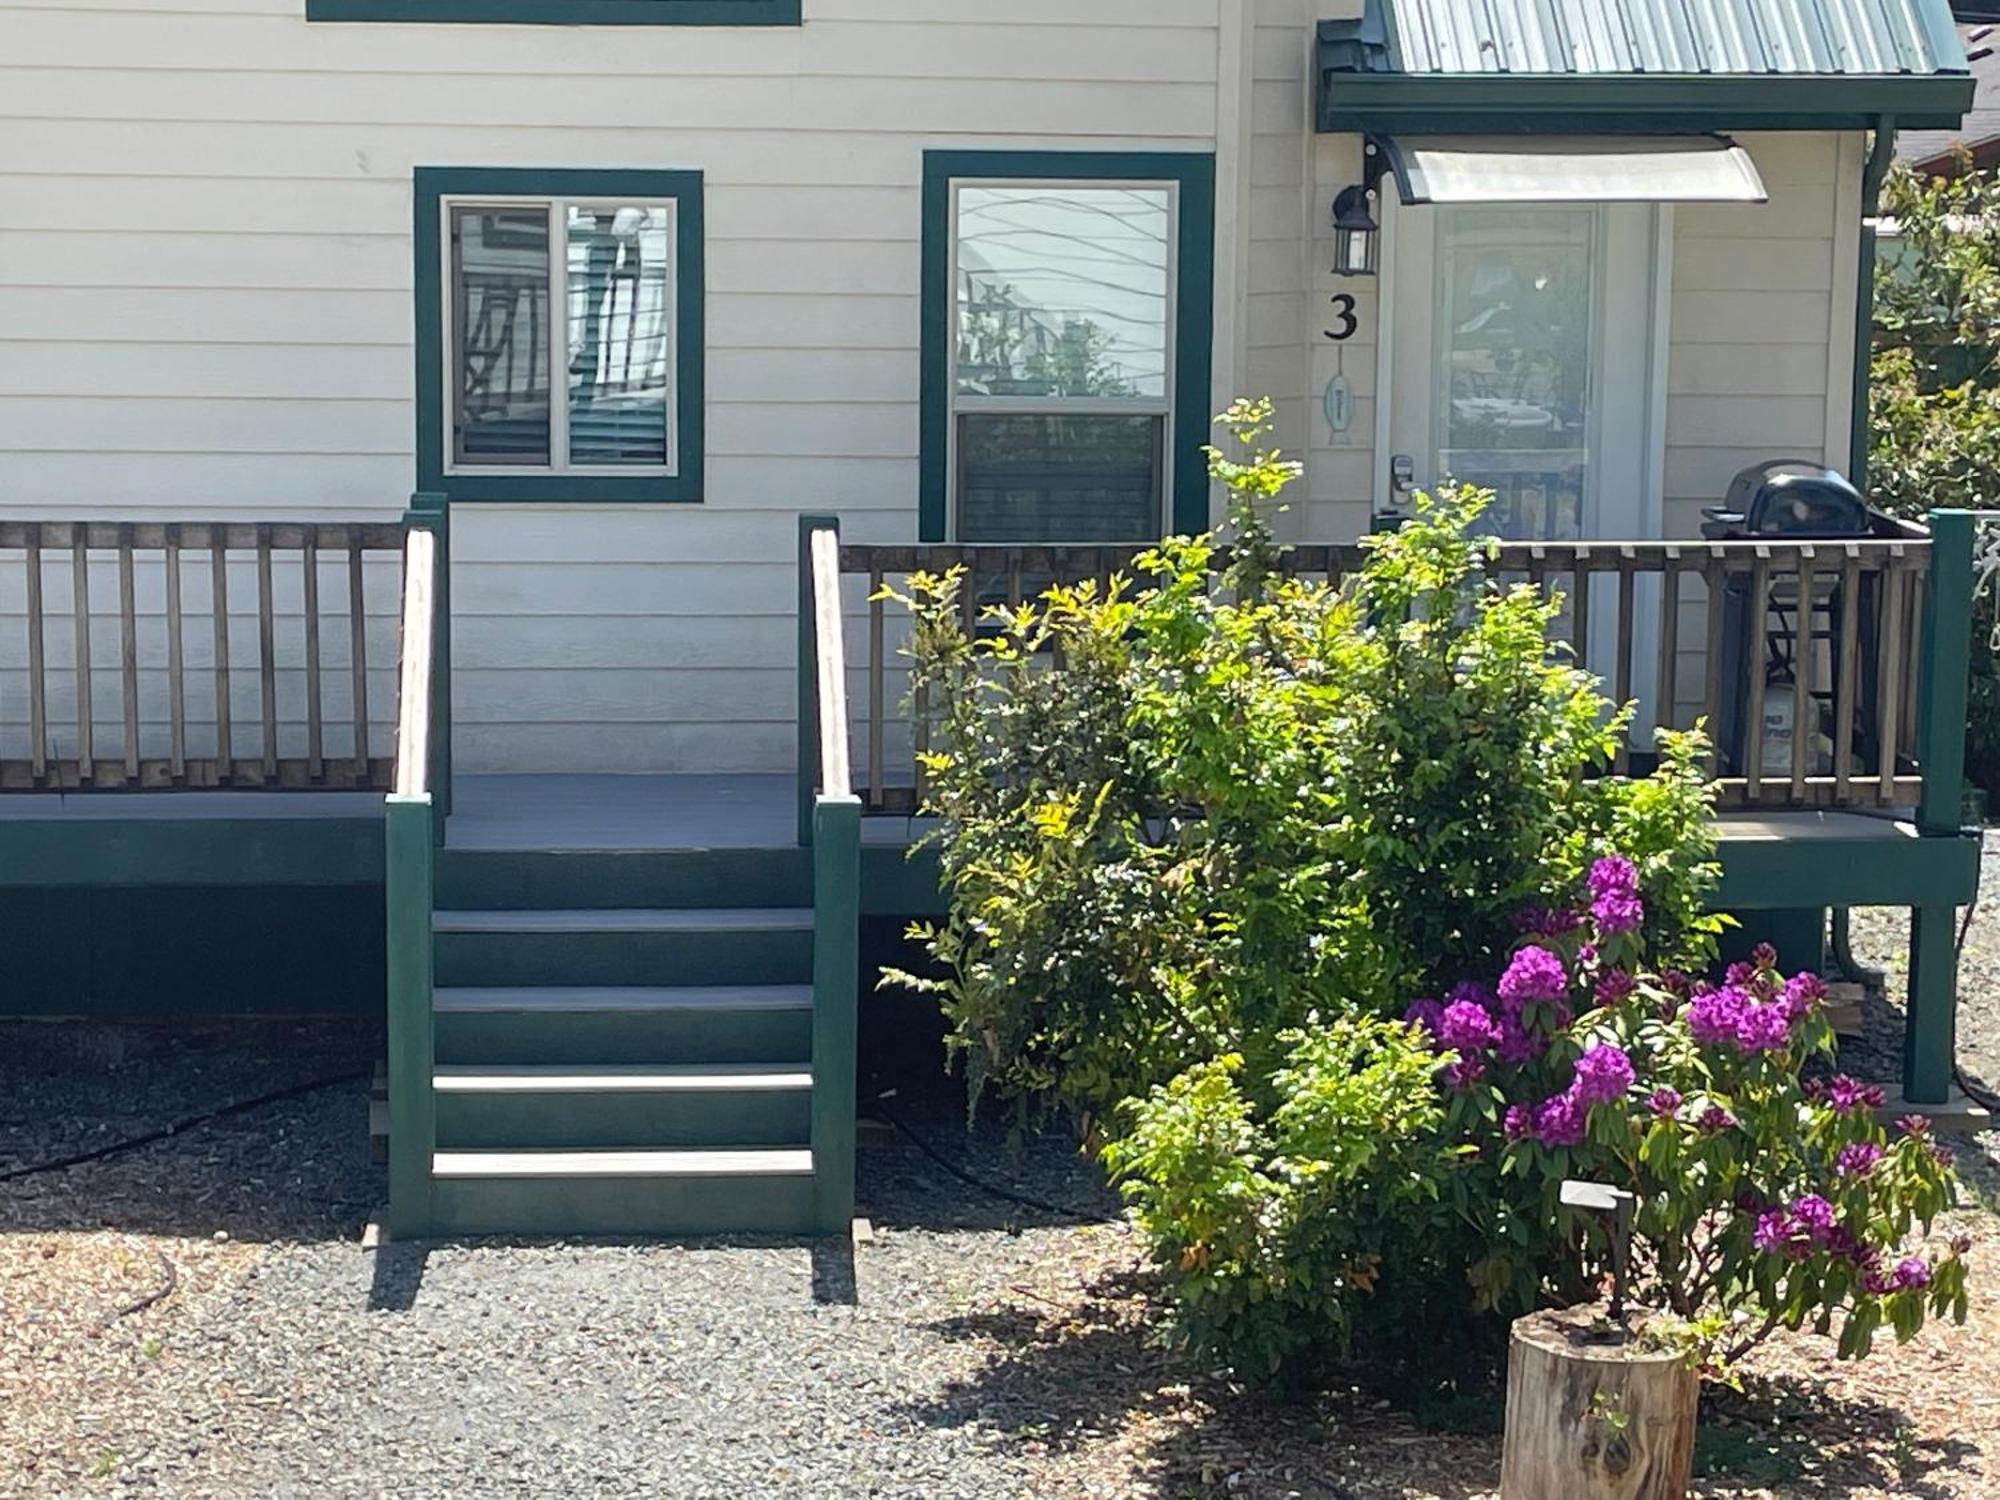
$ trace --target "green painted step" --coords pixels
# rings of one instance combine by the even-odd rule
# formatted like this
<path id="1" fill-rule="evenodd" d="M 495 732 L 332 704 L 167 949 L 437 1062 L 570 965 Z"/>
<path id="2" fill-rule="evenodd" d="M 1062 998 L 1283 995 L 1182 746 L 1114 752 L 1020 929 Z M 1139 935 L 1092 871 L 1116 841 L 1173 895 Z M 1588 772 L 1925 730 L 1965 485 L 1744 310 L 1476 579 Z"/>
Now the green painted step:
<path id="1" fill-rule="evenodd" d="M 736 1149 L 728 1150 L 512 1151 L 438 1151 L 433 1157 L 433 1232 L 467 1234 L 647 1234 L 810 1233 L 815 1225 L 811 1151 L 803 1149 Z"/>
<path id="2" fill-rule="evenodd" d="M 802 1146 L 810 1142 L 811 1075 L 809 1069 L 744 1064 L 646 1065 L 460 1065 L 439 1066 L 434 1076 L 438 1144 L 445 1148 L 496 1147 L 512 1148 Z"/>
<path id="3" fill-rule="evenodd" d="M 440 1064 L 619 1064 L 643 1060 L 674 1064 L 739 1063 L 780 1066 L 802 1064 L 811 1057 L 812 991 L 808 983 L 785 985 L 620 986 L 492 986 L 439 988 L 433 996 L 436 1056 Z"/>
<path id="4" fill-rule="evenodd" d="M 623 985 L 669 986 L 797 983 L 810 979 L 813 919 L 810 907 L 681 909 L 643 908 L 448 910 L 435 912 L 433 921 L 436 982 L 444 986 Z"/>
<path id="5" fill-rule="evenodd" d="M 436 904 L 459 909 L 525 909 L 679 907 L 689 908 L 802 906 L 811 904 L 811 854 L 803 849 L 630 850 L 446 850 L 437 855 Z"/>

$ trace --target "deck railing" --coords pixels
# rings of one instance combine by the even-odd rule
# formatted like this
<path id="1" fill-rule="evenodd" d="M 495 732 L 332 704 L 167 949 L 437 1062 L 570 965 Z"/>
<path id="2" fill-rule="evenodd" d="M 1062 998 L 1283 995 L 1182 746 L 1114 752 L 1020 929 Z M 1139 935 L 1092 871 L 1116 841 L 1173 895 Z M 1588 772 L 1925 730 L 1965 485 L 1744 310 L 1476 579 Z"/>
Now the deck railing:
<path id="1" fill-rule="evenodd" d="M 385 805 L 385 867 L 390 1214 L 393 1233 L 422 1234 L 430 1221 L 431 1167 L 435 1144 L 433 973 L 432 934 L 436 845 L 441 842 L 443 814 L 437 791 L 441 765 L 437 697 L 445 655 L 440 648 L 447 572 L 442 535 L 420 517 L 414 519 L 405 538 L 393 787 Z"/>
<path id="2" fill-rule="evenodd" d="M 1650 747 L 1650 728 L 1708 721 L 1722 806 L 1766 809 L 1925 805 L 1956 815 L 1960 764 L 1953 753 L 1924 749 L 1945 742 L 1937 725 L 1964 718 L 1965 656 L 1933 662 L 1936 619 L 1962 631 L 1971 609 L 1970 517 L 1940 511 L 1934 532 L 1908 525 L 1887 536 L 1834 540 L 1505 542 L 1491 565 L 1498 576 L 1561 592 L 1566 601 L 1556 629 L 1617 700 L 1641 704 L 1631 743 L 1620 748 L 1614 770 L 1624 771 Z M 840 548 L 849 626 L 864 641 L 856 674 L 866 711 L 855 733 L 862 802 L 869 812 L 908 812 L 922 797 L 915 755 L 929 743 L 932 704 L 907 702 L 903 623 L 878 594 L 918 570 L 967 569 L 962 595 L 966 628 L 975 629 L 987 604 L 1016 604 L 1050 584 L 1130 573 L 1137 547 L 847 544 Z M 1358 569 L 1365 552 L 1357 545 L 1306 545 L 1284 554 L 1285 574 L 1337 583 Z"/>
<path id="3" fill-rule="evenodd" d="M 814 908 L 811 1138 L 818 1228 L 825 1233 L 846 1233 L 853 1212 L 858 1009 L 861 803 L 852 788 L 838 522 L 832 518 L 806 516 L 800 522 L 800 842 L 812 848 Z"/>
<path id="4" fill-rule="evenodd" d="M 216 523 L 0 521 L 0 596 L 13 595 L 22 634 L 0 651 L 26 705 L 25 722 L 0 710 L 0 790 L 275 788 L 387 789 L 391 762 L 376 751 L 376 705 L 383 701 L 370 676 L 390 666 L 387 649 L 370 641 L 389 621 L 393 583 L 384 566 L 402 546 L 403 529 L 394 523 Z"/>

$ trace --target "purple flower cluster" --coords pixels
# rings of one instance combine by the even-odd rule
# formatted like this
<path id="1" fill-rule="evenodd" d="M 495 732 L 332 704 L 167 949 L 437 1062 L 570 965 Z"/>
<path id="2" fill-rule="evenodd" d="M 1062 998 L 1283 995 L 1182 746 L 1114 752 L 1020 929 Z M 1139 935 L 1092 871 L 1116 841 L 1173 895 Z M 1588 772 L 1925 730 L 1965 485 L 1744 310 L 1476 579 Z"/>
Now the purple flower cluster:
<path id="1" fill-rule="evenodd" d="M 1657 1118 L 1670 1118 L 1676 1115 L 1683 1101 L 1682 1095 L 1676 1090 L 1670 1087 L 1661 1087 L 1654 1090 L 1650 1095 L 1647 1102 L 1650 1112 Z"/>
<path id="2" fill-rule="evenodd" d="M 1538 937 L 1560 937 L 1573 931 L 1580 925 L 1581 919 L 1578 913 L 1568 909 L 1537 906 L 1530 906 L 1521 910 L 1515 917 L 1515 925 L 1524 935 Z"/>
<path id="3" fill-rule="evenodd" d="M 1838 1154 L 1836 1161 L 1836 1171 L 1840 1176 L 1850 1178 L 1863 1178 L 1870 1174 L 1882 1157 L 1882 1148 L 1878 1145 L 1866 1142 L 1856 1142 L 1843 1147 Z"/>
<path id="4" fill-rule="evenodd" d="M 1622 1097 L 1635 1084 L 1635 1071 L 1627 1054 L 1616 1045 L 1601 1043 L 1589 1047 L 1575 1063 L 1573 1089 L 1587 1103 L 1609 1103 Z"/>
<path id="5" fill-rule="evenodd" d="M 1860 1254 L 1860 1247 L 1850 1234 L 1836 1224 L 1834 1206 L 1820 1194 L 1806 1194 L 1794 1200 L 1789 1209 L 1773 1208 L 1759 1213 L 1752 1234 L 1753 1243 L 1758 1250 L 1767 1254 L 1781 1254 L 1791 1259 L 1803 1259 L 1822 1249 L 1841 1255 L 1852 1256 Z"/>
<path id="6" fill-rule="evenodd" d="M 1710 1045 L 1731 1045 L 1746 1056 L 1781 1051 L 1790 1043 L 1796 1025 L 1825 994 L 1824 984 L 1816 975 L 1801 973 L 1781 982 L 1775 970 L 1775 955 L 1767 945 L 1759 945 L 1752 962 L 1731 964 L 1721 987 L 1696 986 L 1682 1015 L 1697 1041 Z"/>
<path id="7" fill-rule="evenodd" d="M 1837 1113 L 1847 1115 L 1861 1109 L 1873 1110 L 1881 1107 L 1886 1097 L 1883 1089 L 1879 1086 L 1866 1084 L 1843 1074 L 1834 1077 L 1823 1086 L 1823 1093 L 1817 1082 L 1808 1086 L 1808 1097 L 1821 1098 Z"/>
<path id="8" fill-rule="evenodd" d="M 1586 884 L 1592 898 L 1591 915 L 1601 935 L 1636 932 L 1643 920 L 1644 907 L 1637 890 L 1637 872 L 1631 861 L 1615 855 L 1596 860 L 1589 873 Z"/>
<path id="9" fill-rule="evenodd" d="M 1558 1000 L 1565 995 L 1570 981 L 1562 959 L 1548 948 L 1530 944 L 1516 951 L 1499 983 L 1498 994 L 1501 1001 L 1512 1004 Z"/>
<path id="10" fill-rule="evenodd" d="M 1425 1029 L 1435 1050 L 1457 1053 L 1457 1061 L 1446 1065 L 1441 1076 L 1448 1087 L 1462 1092 L 1484 1078 L 1490 1056 L 1515 1067 L 1534 1058 L 1547 1048 L 1546 1039 L 1532 1033 L 1524 1023 L 1522 1002 L 1501 999 L 1491 988 L 1473 981 L 1463 981 L 1452 988 L 1445 1000 L 1419 999 L 1406 1010 L 1404 1020 Z"/>
<path id="11" fill-rule="evenodd" d="M 1869 1266 L 1864 1277 L 1864 1289 L 1874 1295 L 1886 1295 L 1897 1291 L 1921 1289 L 1929 1284 L 1932 1274 L 1931 1266 L 1919 1256 L 1912 1255 L 1904 1258 L 1891 1270 L 1885 1271 L 1875 1265 Z"/>
<path id="12" fill-rule="evenodd" d="M 1584 1141 L 1591 1107 L 1620 1100 L 1635 1082 L 1635 1071 L 1627 1054 L 1615 1044 L 1596 1043 L 1577 1060 L 1569 1088 L 1532 1106 L 1514 1105 L 1507 1110 L 1503 1128 L 1510 1140 L 1533 1140 L 1551 1148 L 1575 1146 Z"/>

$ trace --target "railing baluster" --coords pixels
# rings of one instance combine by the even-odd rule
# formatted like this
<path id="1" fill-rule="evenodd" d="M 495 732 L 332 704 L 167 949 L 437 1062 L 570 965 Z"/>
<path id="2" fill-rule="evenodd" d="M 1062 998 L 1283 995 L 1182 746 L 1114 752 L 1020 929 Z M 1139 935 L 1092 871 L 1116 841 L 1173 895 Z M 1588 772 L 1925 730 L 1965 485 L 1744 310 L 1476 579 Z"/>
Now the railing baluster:
<path id="1" fill-rule="evenodd" d="M 1725 629 L 1725 611 L 1728 580 L 1727 554 L 1717 547 L 1709 547 L 1702 565 L 1706 611 L 1704 644 L 1705 676 L 1703 717 L 1711 740 L 1710 758 L 1711 775 L 1722 775 L 1721 713 L 1722 691 L 1722 646 Z"/>
<path id="2" fill-rule="evenodd" d="M 1910 643 L 1910 660 L 1915 663 L 1920 656 L 1925 594 L 1929 584 L 1929 573 L 1926 569 L 1912 569 L 1907 578 L 1904 623 L 1904 639 Z M 1918 737 L 1919 701 L 1918 672 L 1910 672 L 1912 687 L 1901 695 L 1903 714 L 1898 743 L 1915 755 Z"/>
<path id="3" fill-rule="evenodd" d="M 1656 701 L 1654 718 L 1656 726 L 1677 728 L 1677 681 L 1681 555 L 1678 546 L 1667 550 L 1662 576 L 1658 666 L 1656 670 Z"/>
<path id="4" fill-rule="evenodd" d="M 350 661 L 353 707 L 353 773 L 357 785 L 366 786 L 370 779 L 370 713 L 367 656 L 367 629 L 363 550 L 358 536 L 349 536 L 347 552 L 347 582 L 350 635 Z"/>
<path id="5" fill-rule="evenodd" d="M 137 783 L 140 773 L 140 737 L 135 562 L 130 524 L 120 524 L 117 534 L 117 557 L 120 621 L 120 665 L 124 739 L 124 774 L 128 782 Z"/>
<path id="6" fill-rule="evenodd" d="M 1814 704 L 1811 696 L 1815 651 L 1812 627 L 1816 579 L 1815 550 L 1808 543 L 1799 550 L 1795 576 L 1798 592 L 1795 620 L 1792 705 L 1793 736 L 1790 775 L 1790 798 L 1797 804 L 1805 800 L 1809 747 L 1816 738 L 1816 725 L 1811 720 Z"/>
<path id="7" fill-rule="evenodd" d="M 278 732 L 277 728 L 275 639 L 271 527 L 259 524 L 256 531 L 256 557 L 258 592 L 258 640 L 263 749 L 262 769 L 265 785 L 275 784 L 278 774 Z"/>
<path id="8" fill-rule="evenodd" d="M 316 532 L 309 530 L 302 546 L 301 559 L 305 645 L 305 675 L 307 750 L 307 778 L 317 785 L 324 776 L 323 734 L 321 692 L 321 657 L 319 603 L 319 558 Z"/>
<path id="9" fill-rule="evenodd" d="M 869 570 L 868 699 L 868 740 L 867 801 L 871 808 L 882 807 L 884 800 L 885 674 L 885 604 L 880 596 L 884 585 L 884 570 L 878 566 Z"/>
<path id="10" fill-rule="evenodd" d="M 1857 701 L 1859 664 L 1858 631 L 1862 592 L 1859 550 L 1852 542 L 1845 545 L 1838 599 L 1840 604 L 1839 665 L 1835 695 L 1835 801 L 1843 805 L 1849 800 L 1854 744 L 1854 729 L 1860 706 Z"/>
<path id="11" fill-rule="evenodd" d="M 1614 669 L 1614 700 L 1620 707 L 1632 701 L 1635 592 L 1635 551 L 1630 545 L 1621 547 L 1617 562 L 1617 642 Z M 1614 758 L 1614 771 L 1622 775 L 1629 769 L 1629 728 L 1620 734 Z"/>
<path id="12" fill-rule="evenodd" d="M 1576 665 L 1588 670 L 1589 662 L 1590 555 L 1588 547 L 1578 546 L 1575 552 L 1571 572 L 1573 591 L 1570 603 L 1572 620 L 1571 627 L 1571 641 Z"/>
<path id="13" fill-rule="evenodd" d="M 93 734 L 92 674 L 87 534 L 85 526 L 80 523 L 71 528 L 75 662 L 77 689 L 77 708 L 76 712 L 78 777 L 81 782 L 94 781 L 95 769 Z"/>
<path id="14" fill-rule="evenodd" d="M 186 713 L 184 672 L 183 609 L 180 541 L 177 527 L 169 526 L 163 556 L 168 664 L 168 687 L 170 726 L 170 777 L 177 786 L 186 780 Z"/>
<path id="15" fill-rule="evenodd" d="M 45 609 L 40 529 L 37 524 L 27 540 L 24 558 L 26 568 L 29 690 L 30 699 L 31 775 L 36 786 L 43 784 L 48 775 L 48 740 L 44 622 Z"/>
<path id="16" fill-rule="evenodd" d="M 1750 631 L 1746 649 L 1748 669 L 1748 705 L 1744 716 L 1742 733 L 1746 800 L 1754 804 L 1762 799 L 1763 755 L 1763 732 L 1767 669 L 1771 563 L 1769 547 L 1761 545 L 1757 549 L 1752 571 L 1750 599 Z"/>
<path id="17" fill-rule="evenodd" d="M 214 654 L 216 737 L 216 783 L 225 786 L 234 784 L 233 733 L 231 720 L 227 537 L 223 527 L 218 525 L 211 529 L 211 568 Z"/>
<path id="18" fill-rule="evenodd" d="M 1879 585 L 1878 680 L 1875 725 L 1878 765 L 1876 801 L 1884 806 L 1893 802 L 1897 767 L 1898 729 L 1901 721 L 1899 699 L 1908 652 L 1903 631 L 1903 569 L 1893 560 L 1884 568 Z"/>

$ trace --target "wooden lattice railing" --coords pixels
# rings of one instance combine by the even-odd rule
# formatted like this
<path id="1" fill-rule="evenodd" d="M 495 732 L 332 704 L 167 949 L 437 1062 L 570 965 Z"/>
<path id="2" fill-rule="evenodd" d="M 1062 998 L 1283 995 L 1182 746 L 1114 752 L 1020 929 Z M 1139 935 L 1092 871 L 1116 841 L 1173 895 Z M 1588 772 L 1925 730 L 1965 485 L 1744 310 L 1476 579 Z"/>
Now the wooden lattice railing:
<path id="1" fill-rule="evenodd" d="M 18 635 L 0 642 L 0 700 L 13 697 L 14 713 L 0 701 L 0 790 L 279 788 L 387 789 L 393 768 L 385 740 L 394 707 L 384 677 L 396 666 L 392 638 L 404 528 L 396 523 L 209 523 L 0 521 L 0 595 L 18 599 Z"/>
<path id="2" fill-rule="evenodd" d="M 1714 738 L 1721 805 L 1764 808 L 1907 806 L 1929 791 L 1924 772 L 1927 611 L 1970 611 L 1969 532 L 1952 531 L 1953 560 L 1944 594 L 1934 588 L 1938 545 L 1924 528 L 1902 527 L 1889 536 L 1835 540 L 1506 542 L 1492 564 L 1497 575 L 1560 591 L 1567 600 L 1557 629 L 1618 701 L 1639 700 L 1639 724 L 1616 769 L 1643 755 L 1653 726 L 1686 727 L 1704 717 Z M 848 629 L 859 633 L 857 698 L 866 706 L 855 729 L 859 791 L 870 812 L 905 812 L 921 800 L 915 754 L 929 742 L 930 704 L 907 702 L 898 611 L 875 596 L 919 570 L 967 569 L 962 598 L 969 630 L 988 605 L 1018 603 L 1051 584 L 1128 572 L 1139 547 L 892 545 L 845 544 L 840 551 Z M 1336 583 L 1358 569 L 1364 553 L 1357 545 L 1307 545 L 1284 554 L 1286 574 Z M 1958 662 L 1955 690 L 1945 672 L 1931 691 L 1956 701 L 1963 725 L 1964 663 Z M 1767 726 L 1767 713 L 1794 726 L 1788 738 Z"/>

